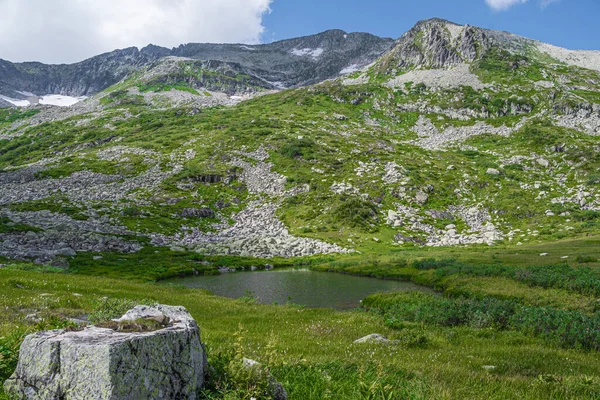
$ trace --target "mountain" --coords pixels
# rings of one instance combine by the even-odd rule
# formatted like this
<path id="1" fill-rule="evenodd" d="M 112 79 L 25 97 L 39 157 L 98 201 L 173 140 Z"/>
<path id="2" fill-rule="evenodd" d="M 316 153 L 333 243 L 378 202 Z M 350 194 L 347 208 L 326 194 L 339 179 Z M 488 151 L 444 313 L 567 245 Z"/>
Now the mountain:
<path id="1" fill-rule="evenodd" d="M 346 33 L 340 30 L 332 30 L 315 35 L 262 45 L 220 44 L 188 44 L 172 49 L 151 45 L 139 50 L 134 47 L 100 55 L 73 65 L 47 65 L 39 63 L 11 63 L 0 59 L 0 95 L 14 99 L 27 99 L 29 93 L 34 95 L 59 94 L 77 97 L 93 95 L 118 82 L 125 77 L 138 70 L 152 67 L 154 62 L 165 57 L 174 56 L 194 63 L 206 71 L 227 72 L 232 78 L 241 73 L 249 76 L 254 86 L 270 89 L 308 85 L 339 76 L 341 71 L 349 67 L 356 69 L 369 64 L 390 48 L 393 40 L 362 33 Z M 232 92 L 243 91 L 249 87 L 238 85 Z"/>
<path id="2" fill-rule="evenodd" d="M 154 46 L 111 53 L 75 66 L 3 65 L 3 88 L 39 94 L 54 89 L 73 95 L 94 95 L 71 107 L 41 106 L 0 110 L 0 256 L 63 264 L 70 261 L 96 263 L 116 252 L 141 252 L 164 247 L 175 253 L 225 254 L 269 258 L 353 253 L 386 254 L 413 247 L 489 246 L 517 247 L 527 243 L 550 242 L 576 236 L 597 234 L 600 230 L 600 52 L 567 50 L 507 33 L 434 19 L 420 22 L 396 41 L 337 31 L 265 45 L 184 45 L 171 50 Z M 26 78 L 35 71 L 73 71 L 68 68 L 81 68 L 82 73 L 54 72 L 58 80 Z"/>

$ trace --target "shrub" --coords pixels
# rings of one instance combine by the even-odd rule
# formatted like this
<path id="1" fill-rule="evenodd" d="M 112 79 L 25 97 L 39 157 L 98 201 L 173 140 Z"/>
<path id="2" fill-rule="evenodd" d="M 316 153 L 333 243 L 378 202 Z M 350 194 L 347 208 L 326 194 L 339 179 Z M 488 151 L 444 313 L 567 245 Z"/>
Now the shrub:
<path id="1" fill-rule="evenodd" d="M 433 258 L 424 259 L 415 261 L 411 264 L 414 268 L 422 270 L 438 269 L 452 266 L 453 267 L 458 265 L 456 259 L 450 259 L 452 258 L 438 260 Z"/>
<path id="2" fill-rule="evenodd" d="M 93 312 L 89 314 L 88 319 L 92 324 L 102 322 L 121 317 L 129 310 L 138 305 L 144 304 L 147 305 L 152 305 L 156 303 L 148 299 L 140 300 L 122 299 L 114 298 L 103 298 L 96 302 Z"/>
<path id="3" fill-rule="evenodd" d="M 309 160 L 314 158 L 315 142 L 309 139 L 295 139 L 288 142 L 280 148 L 280 154 L 285 157 L 293 159 L 298 158 L 303 158 Z"/>
<path id="4" fill-rule="evenodd" d="M 343 198 L 341 202 L 334 208 L 333 215 L 336 222 L 350 227 L 355 228 L 368 232 L 372 232 L 376 230 L 374 226 L 378 219 L 378 215 L 376 206 L 370 202 L 354 197 L 350 198 Z"/>
<path id="5" fill-rule="evenodd" d="M 596 262 L 599 260 L 598 257 L 591 256 L 587 256 L 579 255 L 578 257 L 577 255 L 576 261 L 579 263 L 591 263 Z"/>
<path id="6" fill-rule="evenodd" d="M 513 300 L 502 300 L 490 297 L 479 299 L 468 299 L 463 297 L 452 299 L 408 292 L 400 294 L 387 294 L 371 296 L 364 300 L 363 304 L 367 307 L 372 307 L 383 314 L 387 326 L 398 329 L 403 327 L 402 321 L 418 322 L 433 325 L 452 327 L 457 326 L 469 326 L 475 328 L 492 328 L 502 330 L 515 330 L 552 341 L 563 347 L 600 351 L 600 313 L 590 316 L 580 312 L 560 310 L 551 308 L 525 306 Z"/>

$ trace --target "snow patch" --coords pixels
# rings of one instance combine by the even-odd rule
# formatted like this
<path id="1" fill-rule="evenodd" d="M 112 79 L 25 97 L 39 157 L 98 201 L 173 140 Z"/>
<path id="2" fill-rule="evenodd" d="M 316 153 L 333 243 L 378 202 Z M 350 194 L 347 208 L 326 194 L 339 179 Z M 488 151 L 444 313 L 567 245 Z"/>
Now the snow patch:
<path id="1" fill-rule="evenodd" d="M 240 48 L 245 50 L 254 51 L 255 49 L 255 48 L 244 45 L 239 46 Z"/>
<path id="2" fill-rule="evenodd" d="M 349 37 L 347 36 L 349 35 L 345 34 L 343 35 L 344 39 L 347 39 Z"/>
<path id="3" fill-rule="evenodd" d="M 357 64 L 353 64 L 345 68 L 340 71 L 340 74 L 344 75 L 345 74 L 350 74 L 359 71 L 360 68 L 359 67 Z"/>
<path id="4" fill-rule="evenodd" d="M 0 94 L 0 99 L 4 100 L 18 107 L 26 107 L 31 105 L 31 103 L 27 100 L 20 100 L 11 98 L 1 95 Z"/>
<path id="5" fill-rule="evenodd" d="M 18 93 L 24 96 L 30 97 L 34 97 L 36 95 L 32 93 L 31 92 L 23 91 L 15 91 Z"/>
<path id="6" fill-rule="evenodd" d="M 291 50 L 291 54 L 292 54 L 296 56 L 309 56 L 313 58 L 313 59 L 317 59 L 322 55 L 324 51 L 322 48 L 312 49 L 308 48 L 300 49 L 295 48 Z"/>
<path id="7" fill-rule="evenodd" d="M 76 97 L 66 96 L 53 94 L 51 95 L 45 95 L 40 97 L 39 103 L 45 105 L 52 105 L 56 106 L 65 107 L 71 106 L 77 103 L 86 99 L 87 97 L 84 96 L 80 97 Z"/>

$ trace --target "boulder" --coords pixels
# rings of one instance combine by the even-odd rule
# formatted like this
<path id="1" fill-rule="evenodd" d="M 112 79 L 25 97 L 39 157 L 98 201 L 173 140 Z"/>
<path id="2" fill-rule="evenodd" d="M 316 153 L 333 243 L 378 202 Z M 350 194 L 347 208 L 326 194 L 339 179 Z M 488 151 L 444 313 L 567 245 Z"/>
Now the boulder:
<path id="1" fill-rule="evenodd" d="M 421 190 L 418 190 L 415 197 L 416 202 L 420 205 L 422 205 L 426 204 L 429 198 L 428 194 Z"/>
<path id="2" fill-rule="evenodd" d="M 186 208 L 181 211 L 180 215 L 185 218 L 214 218 L 215 214 L 213 210 L 209 208 L 205 207 L 201 208 Z"/>
<path id="3" fill-rule="evenodd" d="M 268 374 L 267 378 L 268 382 L 268 393 L 270 397 L 274 400 L 287 400 L 288 396 L 286 391 L 282 384 L 275 379 L 270 373 L 266 372 Z M 243 367 L 249 369 L 254 369 L 261 372 L 261 373 L 265 371 L 262 365 L 256 361 L 248 358 L 243 358 Z"/>
<path id="4" fill-rule="evenodd" d="M 200 328 L 185 308 L 160 305 L 155 307 L 139 306 L 130 311 L 122 318 L 112 322 L 117 325 L 125 321 L 149 319 L 153 322 L 163 322 L 156 331 L 127 331 L 91 326 L 78 331 L 57 330 L 34 333 L 26 337 L 21 347 L 18 365 L 14 374 L 4 385 L 6 393 L 12 398 L 35 400 L 57 400 L 84 399 L 88 400 L 153 399 L 196 399 L 204 383 L 207 366 L 206 354 L 200 339 Z"/>
<path id="5" fill-rule="evenodd" d="M 364 343 L 385 344 L 394 344 L 395 342 L 390 340 L 386 337 L 380 334 L 371 334 L 354 341 L 354 343 L 359 344 Z"/>

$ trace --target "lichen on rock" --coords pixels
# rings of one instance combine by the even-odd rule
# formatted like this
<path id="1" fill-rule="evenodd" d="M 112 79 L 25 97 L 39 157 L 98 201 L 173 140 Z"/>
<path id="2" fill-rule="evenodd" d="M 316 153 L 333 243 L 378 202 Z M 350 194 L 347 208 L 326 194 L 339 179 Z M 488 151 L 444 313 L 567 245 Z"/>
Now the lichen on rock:
<path id="1" fill-rule="evenodd" d="M 26 337 L 21 347 L 18 365 L 14 375 L 3 385 L 7 394 L 15 398 L 33 400 L 112 399 L 196 399 L 204 384 L 207 367 L 206 353 L 200 339 L 200 328 L 185 308 L 159 305 L 155 307 L 139 306 L 128 312 L 124 317 L 138 319 L 150 316 L 155 322 L 160 315 L 163 322 L 168 318 L 169 324 L 163 328 L 149 332 L 118 332 L 112 329 L 91 326 L 77 332 L 61 330 L 38 332 Z"/>

